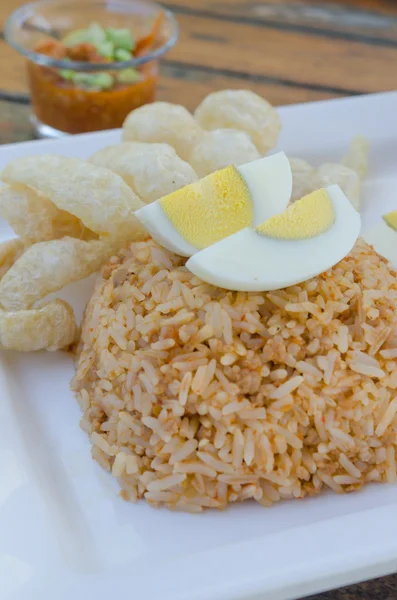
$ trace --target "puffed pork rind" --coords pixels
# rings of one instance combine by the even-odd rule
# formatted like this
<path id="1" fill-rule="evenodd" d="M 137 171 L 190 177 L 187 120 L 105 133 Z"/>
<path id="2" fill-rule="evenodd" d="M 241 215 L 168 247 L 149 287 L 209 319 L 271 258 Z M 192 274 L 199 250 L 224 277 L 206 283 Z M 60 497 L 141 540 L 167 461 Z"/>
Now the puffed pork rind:
<path id="1" fill-rule="evenodd" d="M 42 155 L 19 158 L 11 162 L 6 166 L 1 175 L 2 180 L 11 185 L 22 184 L 30 187 L 53 202 L 58 208 L 74 215 L 89 229 L 102 237 L 136 240 L 143 239 L 148 235 L 133 213 L 144 205 L 120 176 L 110 170 L 76 158 L 67 158 L 55 155 Z"/>
<path id="2" fill-rule="evenodd" d="M 87 229 L 77 217 L 63 210 L 58 209 L 52 202 L 32 189 L 24 185 L 17 185 L 13 186 L 3 185 L 0 189 L 0 217 L 8 222 L 18 236 L 27 244 L 69 236 L 81 239 L 90 239 L 98 237 Z"/>
<path id="3" fill-rule="evenodd" d="M 183 187 L 198 180 L 198 175 L 189 163 L 181 159 L 172 147 L 164 143 L 124 142 L 101 149 L 89 159 L 92 163 L 109 169 L 120 175 L 144 203 L 150 203 Z"/>
<path id="4" fill-rule="evenodd" d="M 157 143 L 165 143 L 173 147 L 180 158 L 188 160 L 193 145 L 199 140 L 203 133 L 202 129 L 189 111 L 181 105 L 173 104 L 165 102 L 154 102 L 135 109 L 126 118 L 123 125 L 123 141 L 135 141 Z"/>
<path id="5" fill-rule="evenodd" d="M 211 93 L 203 100 L 194 113 L 196 120 L 203 129 L 209 130 L 225 128 L 237 129 L 246 132 L 251 138 L 261 155 L 265 154 L 276 145 L 281 128 L 281 120 L 276 110 L 269 102 L 250 90 L 224 90 Z"/>
<path id="6" fill-rule="evenodd" d="M 19 238 L 14 238 L 0 243 L 0 281 L 2 278 L 12 266 L 25 250 L 25 245 L 23 241 Z"/>
<path id="7" fill-rule="evenodd" d="M 230 129 L 216 129 L 218 130 L 209 131 L 197 142 L 192 151 L 189 161 L 200 177 L 203 177 L 215 171 L 233 164 L 238 166 L 246 163 L 261 157 L 249 135 L 242 131 Z"/>
<path id="8" fill-rule="evenodd" d="M 82 279 L 99 270 L 103 263 L 112 254 L 113 249 L 103 242 L 93 240 L 88 242 L 72 238 L 60 239 L 37 243 L 28 248 L 14 263 L 0 281 L 0 305 L 7 310 L 17 311 L 30 308 L 38 301 L 44 298 L 49 294 L 59 290 L 69 284 Z"/>
<path id="9" fill-rule="evenodd" d="M 15 311 L 8 312 L 0 310 L 0 349 L 28 352 L 46 349 L 52 351 L 69 347 L 76 339 L 78 330 L 72 308 L 64 301 L 56 299 L 36 309 Z"/>

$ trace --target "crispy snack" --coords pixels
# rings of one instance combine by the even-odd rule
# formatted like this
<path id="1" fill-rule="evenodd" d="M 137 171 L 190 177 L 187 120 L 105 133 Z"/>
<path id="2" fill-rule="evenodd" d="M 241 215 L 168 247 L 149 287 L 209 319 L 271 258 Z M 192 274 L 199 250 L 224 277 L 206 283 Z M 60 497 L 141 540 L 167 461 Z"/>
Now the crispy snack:
<path id="1" fill-rule="evenodd" d="M 48 294 L 59 290 L 71 283 L 82 279 L 97 271 L 112 252 L 112 248 L 103 242 L 95 240 L 88 242 L 72 238 L 64 238 L 57 240 L 37 243 L 28 248 L 6 273 L 0 282 L 0 302 L 3 308 L 10 310 L 20 310 L 32 307 L 35 302 L 42 299 Z"/>
<path id="2" fill-rule="evenodd" d="M 299 199 L 313 191 L 320 186 L 317 186 L 316 169 L 311 164 L 304 160 L 299 158 L 289 158 L 293 179 L 293 187 L 291 199 L 293 201 Z"/>
<path id="3" fill-rule="evenodd" d="M 95 234 L 86 229 L 80 220 L 73 215 L 57 208 L 51 201 L 37 193 L 32 189 L 24 185 L 9 186 L 4 184 L 0 189 L 0 217 L 7 221 L 17 234 L 27 243 L 32 243 L 68 236 L 84 239 L 91 239 Z"/>
<path id="4" fill-rule="evenodd" d="M 5 242 L 0 243 L 0 280 L 11 267 L 15 262 L 23 253 L 25 249 L 25 245 L 23 241 L 19 238 L 14 238 L 14 239 L 3 241 Z"/>
<path id="5" fill-rule="evenodd" d="M 143 227 L 134 215 L 134 211 L 143 206 L 142 202 L 117 174 L 103 167 L 99 167 L 76 158 L 69 158 L 53 155 L 42 155 L 16 159 L 7 165 L 2 173 L 1 178 L 8 184 L 23 184 L 32 188 L 50 200 L 60 209 L 68 212 L 80 219 L 87 228 L 101 236 L 109 238 L 129 239 L 131 241 L 142 239 L 147 235 Z"/>
<path id="6" fill-rule="evenodd" d="M 363 180 L 367 174 L 368 166 L 369 140 L 363 136 L 357 136 L 352 141 L 348 153 L 342 159 L 341 163 L 345 166 L 355 171 L 360 179 Z"/>
<path id="7" fill-rule="evenodd" d="M 145 239 L 149 234 L 133 213 L 147 203 L 169 194 L 212 172 L 232 164 L 240 165 L 255 159 L 275 145 L 281 126 L 277 112 L 268 102 L 252 92 L 243 90 L 226 90 L 210 94 L 198 107 L 194 118 L 183 106 L 160 102 L 143 106 L 130 113 L 123 126 L 123 143 L 106 148 L 94 154 L 89 161 L 53 155 L 33 156 L 13 160 L 0 175 L 6 184 L 0 188 L 0 217 L 8 222 L 19 237 L 0 244 L 0 347 L 25 351 L 66 347 L 73 342 L 78 332 L 71 307 L 60 300 L 42 303 L 46 296 L 99 270 L 108 258 L 128 243 Z M 341 163 L 326 163 L 316 169 L 304 160 L 290 159 L 294 182 L 292 201 L 317 188 L 338 183 L 354 205 L 358 209 L 362 179 L 367 169 L 368 142 L 363 138 L 356 138 Z"/>
<path id="8" fill-rule="evenodd" d="M 185 160 L 189 160 L 189 155 L 194 144 L 203 134 L 202 130 L 195 119 L 185 107 L 165 102 L 155 102 L 138 108 L 132 111 L 127 117 L 123 125 L 123 141 L 159 142 L 168 144 L 174 148 L 180 158 Z"/>
<path id="9" fill-rule="evenodd" d="M 9 223 L 15 233 L 25 240 L 33 243 L 37 241 L 48 240 L 53 238 L 53 221 L 57 212 L 55 205 L 45 198 L 41 197 L 33 190 L 25 186 L 21 185 L 13 187 L 6 185 L 0 187 L 0 217 Z"/>
<path id="10" fill-rule="evenodd" d="M 73 309 L 64 301 L 56 299 L 36 309 L 11 312 L 0 311 L 0 348 L 19 351 L 33 351 L 45 349 L 52 351 L 70 346 L 76 339 L 78 329 L 76 325 Z"/>
<path id="11" fill-rule="evenodd" d="M 361 185 L 361 181 L 359 175 L 352 169 L 344 165 L 336 163 L 324 163 L 319 168 L 316 173 L 318 184 L 316 187 L 326 187 L 333 184 L 338 184 L 357 211 L 360 207 Z"/>
<path id="12" fill-rule="evenodd" d="M 218 129 L 206 133 L 194 147 L 190 156 L 189 161 L 200 176 L 203 177 L 217 170 L 233 164 L 238 166 L 260 157 L 259 153 L 252 141 L 249 135 L 242 131 L 230 129 Z"/>
<path id="13" fill-rule="evenodd" d="M 58 209 L 54 206 L 57 210 L 53 223 L 53 234 L 51 239 L 56 239 L 68 236 L 88 241 L 94 239 L 98 239 L 98 235 L 85 226 L 80 219 L 69 213 L 63 210 Z M 46 241 L 44 240 L 36 240 L 39 241 Z"/>
<path id="14" fill-rule="evenodd" d="M 245 131 L 251 138 L 260 153 L 264 154 L 276 145 L 281 126 L 281 121 L 275 108 L 268 102 L 250 90 L 224 90 L 210 93 L 196 109 L 194 116 L 203 129 L 211 130 L 222 128 L 230 128 Z"/>
<path id="15" fill-rule="evenodd" d="M 341 159 L 341 163 L 326 163 L 320 166 L 317 172 L 317 179 L 320 186 L 327 186 L 331 184 L 338 184 L 356 209 L 359 210 L 360 206 L 361 188 L 362 182 L 367 172 L 368 164 L 369 142 L 364 136 L 357 136 L 352 141 L 348 153 Z"/>
<path id="16" fill-rule="evenodd" d="M 178 156 L 173 148 L 167 144 L 161 143 L 125 142 L 116 145 L 110 146 L 98 151 L 90 158 L 90 162 L 99 166 L 107 167 L 119 175 L 145 203 L 149 203 L 161 197 L 169 194 L 197 180 L 198 176 L 192 167 Z"/>
<path id="17" fill-rule="evenodd" d="M 358 136 L 351 143 L 349 151 L 345 157 L 341 159 L 341 163 L 323 163 L 317 170 L 305 160 L 294 158 L 290 159 L 290 162 L 293 175 L 293 185 L 292 200 L 295 200 L 321 187 L 325 187 L 335 184 L 339 185 L 354 207 L 359 211 L 360 205 L 361 189 L 362 181 L 367 171 L 369 144 L 368 140 L 364 137 Z"/>

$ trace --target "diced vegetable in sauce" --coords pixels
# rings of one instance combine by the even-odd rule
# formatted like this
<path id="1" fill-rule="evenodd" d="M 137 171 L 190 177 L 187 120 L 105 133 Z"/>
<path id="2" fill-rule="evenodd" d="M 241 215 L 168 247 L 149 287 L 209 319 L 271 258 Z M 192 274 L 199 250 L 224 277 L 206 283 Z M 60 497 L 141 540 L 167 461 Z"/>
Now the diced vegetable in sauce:
<path id="1" fill-rule="evenodd" d="M 148 34 L 136 40 L 129 29 L 104 28 L 94 22 L 86 28 L 70 32 L 61 40 L 43 40 L 34 48 L 37 52 L 59 60 L 71 61 L 71 68 L 57 69 L 28 62 L 28 70 L 34 111 L 39 120 L 59 130 L 74 133 L 120 127 L 130 111 L 141 105 L 154 100 L 157 78 L 157 62 L 153 60 L 135 68 L 110 69 L 112 63 L 126 62 L 149 53 L 161 43 L 160 30 L 164 16 L 161 12 L 154 22 Z M 104 71 L 86 72 L 74 70 L 72 65 L 75 61 L 104 64 Z"/>

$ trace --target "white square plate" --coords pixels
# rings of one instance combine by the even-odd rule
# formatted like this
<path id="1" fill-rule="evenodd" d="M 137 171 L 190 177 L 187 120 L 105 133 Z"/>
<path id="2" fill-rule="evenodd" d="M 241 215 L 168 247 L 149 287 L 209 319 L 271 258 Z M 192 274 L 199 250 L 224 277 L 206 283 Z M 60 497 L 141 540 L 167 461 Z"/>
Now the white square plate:
<path id="1" fill-rule="evenodd" d="M 359 493 L 343 496 L 325 494 L 315 498 L 281 503 L 269 509 L 250 502 L 224 511 L 193 515 L 151 509 L 142 501 L 135 505 L 124 502 L 117 495 L 117 484 L 92 461 L 87 436 L 79 428 L 79 409 L 68 387 L 74 370 L 70 357 L 60 352 L 25 355 L 9 353 L 1 355 L 0 390 L 0 594 L 1 600 L 76 600 L 120 598 L 155 600 L 233 600 L 261 598 L 268 600 L 286 600 L 397 570 L 397 488 L 385 485 L 369 486 Z M 352 137 L 359 133 L 366 135 L 371 141 L 370 172 L 364 189 L 363 212 L 365 226 L 373 222 L 385 211 L 397 208 L 397 92 L 282 108 L 283 132 L 278 146 L 292 156 L 300 156 L 317 163 L 338 158 L 344 153 Z M 0 168 L 15 157 L 46 152 L 87 157 L 99 148 L 118 141 L 121 133 L 115 131 L 67 138 L 57 141 L 31 142 L 0 147 Z M 84 282 L 63 291 L 80 313 L 91 284 Z M 9 237 L 9 231 L 4 223 L 0 223 L 0 237 Z"/>

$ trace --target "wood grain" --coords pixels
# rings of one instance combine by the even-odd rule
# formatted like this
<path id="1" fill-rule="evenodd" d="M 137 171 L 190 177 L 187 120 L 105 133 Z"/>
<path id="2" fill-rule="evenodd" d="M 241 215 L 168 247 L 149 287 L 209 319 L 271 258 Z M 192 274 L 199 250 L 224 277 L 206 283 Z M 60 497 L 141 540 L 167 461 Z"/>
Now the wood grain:
<path id="1" fill-rule="evenodd" d="M 21 105 L 11 102 L 0 100 L 0 144 L 14 143 L 29 140 L 34 138 L 34 133 L 29 121 L 30 109 L 28 106 Z"/>
<path id="2" fill-rule="evenodd" d="M 159 99 L 182 104 L 192 111 L 204 97 L 212 91 L 228 88 L 237 89 L 248 87 L 277 105 L 288 104 L 292 102 L 301 102 L 314 101 L 333 97 L 334 93 L 327 91 L 320 91 L 297 87 L 292 96 L 290 86 L 267 82 L 241 79 L 241 77 L 237 77 L 215 74 L 205 68 L 193 68 L 167 62 L 162 64 L 158 92 Z M 0 40 L 0 56 L 4 57 L 4 61 L 0 65 L 0 95 L 5 99 L 28 102 L 25 72 L 25 60 L 18 56 L 14 56 L 14 51 Z"/>
<path id="3" fill-rule="evenodd" d="M 390 0 L 336 0 L 320 2 L 316 0 L 214 0 L 172 0 L 168 3 L 175 12 L 181 29 L 180 41 L 162 63 L 158 98 L 174 102 L 181 102 L 191 109 L 209 92 L 216 89 L 250 87 L 276 104 L 285 104 L 358 93 L 390 90 L 397 88 L 397 4 Z M 0 39 L 0 96 L 21 102 L 28 101 L 23 59 Z M 0 0 L 0 30 L 10 12 L 26 2 L 22 0 Z"/>
<path id="4" fill-rule="evenodd" d="M 276 0 L 172 0 L 168 2 L 162 2 L 163 5 L 199 9 L 228 16 L 234 15 L 269 18 L 275 15 L 281 15 L 288 18 L 312 19 L 318 22 L 330 20 L 332 15 L 339 14 L 341 25 L 345 21 L 344 16 L 348 15 L 350 20 L 355 18 L 355 26 L 360 27 L 365 24 L 364 17 L 375 18 L 375 26 L 377 22 L 376 17 L 380 16 L 387 17 L 397 17 L 397 8 L 395 0 Z M 7 17 L 20 6 L 26 4 L 26 0 L 0 0 L 0 28 L 2 28 Z"/>
<path id="5" fill-rule="evenodd" d="M 270 78 L 326 89 L 334 89 L 335 93 L 351 91 L 363 92 L 389 90 L 397 87 L 397 48 L 383 48 L 377 52 L 375 48 L 368 44 L 341 40 L 337 43 L 332 39 L 293 32 L 288 32 L 269 29 L 265 31 L 245 24 L 230 23 L 220 26 L 219 22 L 208 18 L 198 17 L 192 18 L 187 15 L 179 15 L 181 34 L 179 44 L 167 54 L 167 59 L 179 61 L 192 65 L 205 65 L 214 70 L 241 73 L 260 78 Z M 233 53 L 227 49 L 232 46 Z"/>
<path id="6" fill-rule="evenodd" d="M 192 111 L 209 92 L 225 89 L 239 89 L 248 87 L 255 92 L 265 97 L 274 105 L 283 105 L 293 103 L 315 101 L 335 97 L 331 92 L 313 90 L 297 87 L 291 92 L 291 88 L 287 86 L 249 80 L 242 80 L 238 78 L 219 75 L 210 72 L 206 69 L 193 70 L 187 67 L 164 64 L 161 68 L 161 73 L 158 95 L 159 99 L 182 104 Z"/>
<path id="7" fill-rule="evenodd" d="M 278 0 L 250 0 L 246 1 L 238 0 L 176 0 L 176 4 L 191 6 L 208 6 L 215 10 L 224 9 L 230 12 L 234 9 L 241 11 L 241 7 L 245 6 L 245 12 L 260 6 L 266 7 L 281 6 L 286 8 L 291 7 L 300 7 L 313 6 L 322 7 L 323 13 L 335 7 L 349 8 L 353 10 L 372 12 L 377 14 L 392 15 L 396 14 L 395 0 L 334 0 L 330 1 L 308 0 L 285 0 L 283 3 Z"/>
<path id="8" fill-rule="evenodd" d="M 278 0 L 257 1 L 231 0 L 172 0 L 169 5 L 175 10 L 181 30 L 180 40 L 163 61 L 158 97 L 174 102 L 181 102 L 193 108 L 203 96 L 213 89 L 250 87 L 276 104 L 314 100 L 341 95 L 393 89 L 397 87 L 397 6 L 388 0 L 335 0 L 331 3 L 312 0 L 282 2 Z M 22 58 L 4 42 L 0 40 L 0 96 L 22 101 L 28 98 Z M 0 28 L 11 11 L 25 2 L 21 0 L 0 0 Z"/>
<path id="9" fill-rule="evenodd" d="M 274 27 L 306 31 L 314 35 L 332 35 L 339 38 L 352 39 L 364 39 L 379 45 L 397 45 L 397 7 L 394 0 L 336 0 L 329 2 L 314 0 L 291 0 L 284 2 L 277 0 L 258 1 L 222 0 L 215 2 L 211 0 L 170 0 L 169 5 L 177 14 L 182 13 L 193 15 L 207 14 L 228 21 L 245 22 L 257 27 Z"/>

